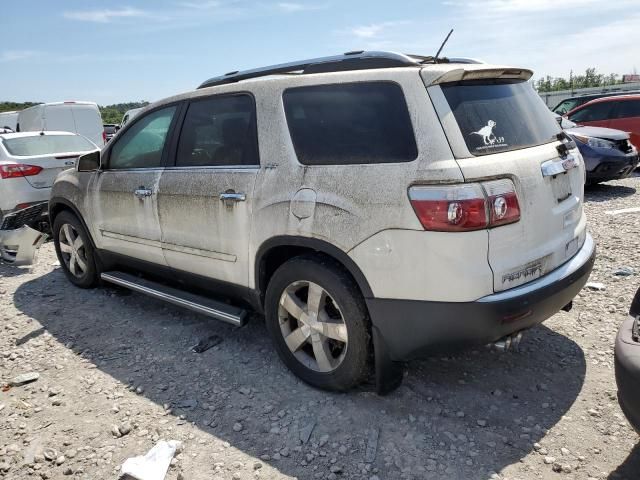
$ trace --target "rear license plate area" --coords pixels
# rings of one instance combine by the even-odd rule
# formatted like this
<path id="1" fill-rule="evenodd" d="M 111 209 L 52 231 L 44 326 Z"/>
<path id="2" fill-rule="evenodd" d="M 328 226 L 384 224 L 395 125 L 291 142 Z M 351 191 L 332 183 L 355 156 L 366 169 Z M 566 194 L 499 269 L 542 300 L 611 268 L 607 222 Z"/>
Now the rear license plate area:
<path id="1" fill-rule="evenodd" d="M 553 194 L 558 204 L 572 196 L 571 184 L 570 176 L 566 173 L 551 177 L 551 185 Z"/>

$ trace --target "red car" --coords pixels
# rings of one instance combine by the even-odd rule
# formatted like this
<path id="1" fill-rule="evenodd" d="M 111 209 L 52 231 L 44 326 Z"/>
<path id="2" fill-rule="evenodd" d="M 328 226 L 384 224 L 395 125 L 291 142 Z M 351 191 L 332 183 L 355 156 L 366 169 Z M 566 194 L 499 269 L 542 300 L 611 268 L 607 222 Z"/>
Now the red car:
<path id="1" fill-rule="evenodd" d="M 617 129 L 630 133 L 630 140 L 636 147 L 640 147 L 640 94 L 624 95 L 612 97 L 606 97 L 593 100 L 578 107 L 569 112 L 567 116 L 570 120 L 580 125 L 602 127 Z"/>

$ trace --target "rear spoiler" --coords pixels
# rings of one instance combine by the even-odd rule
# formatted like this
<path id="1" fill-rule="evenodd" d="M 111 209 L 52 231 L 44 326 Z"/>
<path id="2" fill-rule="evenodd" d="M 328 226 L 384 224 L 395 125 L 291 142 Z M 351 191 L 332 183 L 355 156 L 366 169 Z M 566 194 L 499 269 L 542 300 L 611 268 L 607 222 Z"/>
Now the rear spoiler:
<path id="1" fill-rule="evenodd" d="M 533 73 L 531 70 L 508 67 L 502 68 L 497 68 L 494 67 L 490 68 L 466 69 L 461 68 L 448 71 L 430 83 L 433 85 L 452 82 L 471 80 L 494 79 L 520 79 L 526 81 L 532 77 Z"/>

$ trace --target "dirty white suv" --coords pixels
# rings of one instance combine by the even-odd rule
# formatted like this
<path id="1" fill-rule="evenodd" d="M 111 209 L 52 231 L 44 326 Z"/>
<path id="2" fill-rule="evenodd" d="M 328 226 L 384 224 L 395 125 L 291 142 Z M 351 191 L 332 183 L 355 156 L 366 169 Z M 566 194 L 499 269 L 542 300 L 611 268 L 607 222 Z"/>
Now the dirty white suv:
<path id="1" fill-rule="evenodd" d="M 50 204 L 56 250 L 67 277 L 78 287 L 94 287 L 101 280 L 124 286 L 240 326 L 248 308 L 265 314 L 267 328 L 284 363 L 304 381 L 324 389 L 345 390 L 366 379 L 373 358 L 378 388 L 383 393 L 399 383 L 398 362 L 444 347 L 496 343 L 507 346 L 528 328 L 567 308 L 590 274 L 595 255 L 594 241 L 587 233 L 583 205 L 584 163 L 574 144 L 563 133 L 529 83 L 529 69 L 461 63 L 382 52 L 353 52 L 343 55 L 224 75 L 203 83 L 197 90 L 156 102 L 143 110 L 101 151 L 80 158 L 77 169 L 64 172 L 55 183 Z"/>

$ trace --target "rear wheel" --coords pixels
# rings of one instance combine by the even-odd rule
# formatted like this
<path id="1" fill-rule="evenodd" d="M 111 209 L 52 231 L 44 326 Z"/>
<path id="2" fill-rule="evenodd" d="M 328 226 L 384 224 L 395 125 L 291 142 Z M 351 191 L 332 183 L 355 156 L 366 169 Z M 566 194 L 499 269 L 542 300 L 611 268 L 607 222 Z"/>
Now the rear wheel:
<path id="1" fill-rule="evenodd" d="M 78 218 L 70 212 L 64 211 L 55 217 L 53 228 L 53 235 L 56 254 L 66 276 L 75 285 L 82 288 L 91 288 L 97 285 L 99 278 L 93 247 L 85 230 Z"/>
<path id="2" fill-rule="evenodd" d="M 265 302 L 267 327 L 280 357 L 291 370 L 304 381 L 319 388 L 341 391 L 347 390 L 361 383 L 368 374 L 368 362 L 370 346 L 367 311 L 361 294 L 351 277 L 330 259 L 320 256 L 304 256 L 289 260 L 276 271 L 268 285 Z"/>

